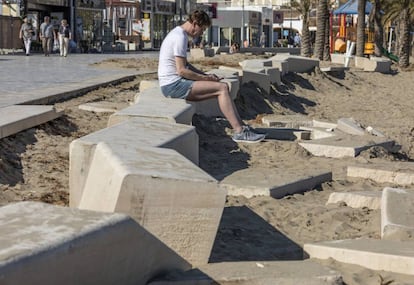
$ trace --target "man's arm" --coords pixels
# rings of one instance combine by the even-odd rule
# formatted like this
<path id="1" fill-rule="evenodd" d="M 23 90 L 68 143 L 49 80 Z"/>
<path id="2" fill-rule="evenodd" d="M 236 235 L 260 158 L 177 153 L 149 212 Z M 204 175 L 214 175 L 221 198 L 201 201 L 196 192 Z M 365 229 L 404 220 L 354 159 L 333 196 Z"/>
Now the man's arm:
<path id="1" fill-rule="evenodd" d="M 197 81 L 218 81 L 222 78 L 220 78 L 213 74 L 206 74 L 201 71 L 193 66 L 187 62 L 186 58 L 176 56 L 175 59 L 177 72 L 179 76 L 180 76 L 187 79 Z"/>

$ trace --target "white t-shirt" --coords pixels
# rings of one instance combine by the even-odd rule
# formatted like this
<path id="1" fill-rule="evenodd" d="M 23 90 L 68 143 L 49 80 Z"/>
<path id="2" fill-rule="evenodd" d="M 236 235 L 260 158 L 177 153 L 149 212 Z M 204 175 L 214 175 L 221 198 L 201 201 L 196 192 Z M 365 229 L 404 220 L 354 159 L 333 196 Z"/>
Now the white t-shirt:
<path id="1" fill-rule="evenodd" d="M 160 50 L 158 70 L 158 78 L 160 86 L 164 86 L 173 83 L 182 78 L 177 74 L 175 58 L 177 56 L 186 58 L 187 56 L 188 37 L 186 32 L 179 26 L 170 31 L 162 43 Z"/>

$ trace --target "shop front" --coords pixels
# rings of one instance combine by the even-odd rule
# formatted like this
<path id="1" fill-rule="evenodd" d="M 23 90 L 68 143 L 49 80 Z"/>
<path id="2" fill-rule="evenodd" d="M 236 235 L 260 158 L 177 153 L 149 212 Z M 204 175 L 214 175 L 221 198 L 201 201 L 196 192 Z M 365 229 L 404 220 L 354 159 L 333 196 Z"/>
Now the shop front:
<path id="1" fill-rule="evenodd" d="M 76 8 L 74 14 L 74 38 L 76 43 L 79 50 L 84 53 L 93 52 L 102 52 L 103 38 L 104 34 L 103 19 L 103 14 L 105 7 L 105 2 L 102 0 L 76 0 Z"/>

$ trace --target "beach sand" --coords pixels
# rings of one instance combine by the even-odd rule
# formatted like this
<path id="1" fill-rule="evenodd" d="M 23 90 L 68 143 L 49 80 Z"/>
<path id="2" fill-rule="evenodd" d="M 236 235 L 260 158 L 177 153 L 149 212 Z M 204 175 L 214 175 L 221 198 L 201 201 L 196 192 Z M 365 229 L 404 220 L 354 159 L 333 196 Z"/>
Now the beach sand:
<path id="1" fill-rule="evenodd" d="M 345 171 L 347 166 L 353 163 L 377 163 L 399 161 L 412 161 L 414 157 L 414 83 L 412 71 L 401 72 L 395 69 L 391 74 L 365 72 L 352 68 L 343 74 L 329 75 L 318 71 L 307 74 L 288 74 L 283 79 L 283 85 L 267 94 L 251 83 L 242 86 L 236 104 L 245 122 L 260 126 L 261 117 L 269 114 L 288 115 L 303 115 L 310 119 L 336 123 L 338 119 L 351 117 L 365 127 L 370 126 L 394 140 L 397 145 L 393 152 L 377 147 L 364 151 L 358 157 L 337 159 L 312 156 L 294 141 L 268 140 L 258 144 L 236 144 L 230 138 L 231 131 L 226 120 L 196 116 L 193 122 L 197 129 L 200 141 L 200 167 L 220 181 L 236 171 L 246 170 L 276 176 L 288 172 L 306 173 L 310 169 L 326 169 L 333 172 L 333 180 L 301 194 L 290 195 L 280 199 L 268 197 L 256 197 L 248 199 L 242 196 L 229 196 L 209 262 L 260 260 L 288 260 L 303 259 L 303 244 L 311 242 L 355 238 L 380 238 L 380 211 L 366 208 L 356 209 L 349 207 L 344 203 L 326 205 L 329 195 L 334 192 L 346 192 L 366 190 L 379 191 L 392 184 L 382 184 L 362 179 L 347 179 Z M 58 110 L 64 110 L 65 115 L 59 119 L 0 140 L 0 205 L 25 200 L 41 201 L 58 205 L 68 205 L 69 143 L 75 139 L 105 127 L 110 114 L 84 111 L 78 108 L 79 104 L 95 101 L 107 101 L 130 104 L 138 91 L 140 81 L 144 79 L 155 79 L 157 74 L 149 74 L 118 85 L 98 89 L 87 94 L 55 105 Z M 345 284 L 414 284 L 414 277 L 387 272 L 370 270 L 357 266 L 327 260 L 320 262 L 342 273 Z M 127 60 L 118 59 L 97 64 L 105 68 L 156 69 L 157 63 L 149 60 Z M 218 56 L 201 60 L 194 64 L 206 70 L 222 65 L 236 66 L 245 57 L 236 54 Z"/>

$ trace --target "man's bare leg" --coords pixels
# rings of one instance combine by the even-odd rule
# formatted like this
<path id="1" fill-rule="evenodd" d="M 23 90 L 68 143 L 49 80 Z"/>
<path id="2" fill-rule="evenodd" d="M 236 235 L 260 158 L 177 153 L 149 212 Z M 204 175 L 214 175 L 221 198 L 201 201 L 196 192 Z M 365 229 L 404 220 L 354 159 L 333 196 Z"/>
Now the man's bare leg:
<path id="1" fill-rule="evenodd" d="M 193 85 L 192 89 L 190 93 L 186 99 L 189 101 L 201 101 L 212 98 L 217 97 L 218 102 L 220 109 L 236 133 L 241 132 L 243 124 L 241 119 L 238 113 L 233 101 L 230 96 L 227 84 L 222 82 L 206 81 L 195 81 Z"/>

